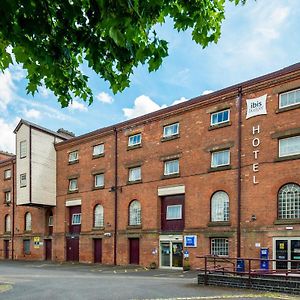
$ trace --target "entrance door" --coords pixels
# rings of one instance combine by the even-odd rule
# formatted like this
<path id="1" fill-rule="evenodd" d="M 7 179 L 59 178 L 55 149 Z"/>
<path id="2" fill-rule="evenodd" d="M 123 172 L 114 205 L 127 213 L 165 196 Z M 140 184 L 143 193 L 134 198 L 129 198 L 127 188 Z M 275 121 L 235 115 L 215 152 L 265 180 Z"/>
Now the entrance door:
<path id="1" fill-rule="evenodd" d="M 94 242 L 94 263 L 102 263 L 102 239 L 95 239 L 93 240 Z"/>
<path id="2" fill-rule="evenodd" d="M 137 238 L 133 238 L 129 239 L 129 263 L 132 264 L 138 265 L 139 263 L 139 239 Z"/>
<path id="3" fill-rule="evenodd" d="M 182 268 L 183 266 L 183 244 L 182 242 L 172 241 L 165 241 L 160 243 L 160 257 L 161 267 L 176 268 Z"/>
<path id="4" fill-rule="evenodd" d="M 9 259 L 9 240 L 4 240 L 4 257 L 5 259 Z"/>
<path id="5" fill-rule="evenodd" d="M 69 237 L 71 238 L 67 238 L 67 244 L 66 242 L 67 250 L 67 261 L 79 261 L 79 238 L 77 237 Z"/>
<path id="6" fill-rule="evenodd" d="M 300 238 L 281 238 L 275 239 L 275 253 L 274 258 L 280 261 L 276 261 L 276 269 L 300 269 Z M 288 262 L 283 260 L 295 260 L 292 262 Z"/>
<path id="7" fill-rule="evenodd" d="M 46 239 L 45 241 L 44 239 L 45 245 L 45 260 L 52 260 L 52 240 L 50 239 Z"/>

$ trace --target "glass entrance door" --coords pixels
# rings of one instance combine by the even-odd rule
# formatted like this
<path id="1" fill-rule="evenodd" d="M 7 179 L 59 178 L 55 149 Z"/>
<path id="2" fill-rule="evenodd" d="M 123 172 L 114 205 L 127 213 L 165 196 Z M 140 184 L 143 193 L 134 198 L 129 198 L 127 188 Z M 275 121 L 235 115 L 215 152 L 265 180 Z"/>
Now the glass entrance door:
<path id="1" fill-rule="evenodd" d="M 183 266 L 183 243 L 181 242 L 165 241 L 160 243 L 160 257 L 161 267 L 174 268 L 182 268 Z"/>

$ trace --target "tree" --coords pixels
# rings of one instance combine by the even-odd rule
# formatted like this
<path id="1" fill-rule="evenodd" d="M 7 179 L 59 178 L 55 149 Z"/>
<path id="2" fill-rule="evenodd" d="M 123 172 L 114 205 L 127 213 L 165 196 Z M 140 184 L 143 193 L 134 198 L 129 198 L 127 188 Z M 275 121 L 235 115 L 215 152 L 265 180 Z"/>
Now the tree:
<path id="1" fill-rule="evenodd" d="M 10 48 L 14 56 L 16 63 L 20 63 L 27 72 L 28 84 L 26 88 L 28 93 L 35 94 L 39 86 L 44 83 L 46 87 L 54 92 L 63 108 L 67 106 L 73 97 L 79 97 L 90 104 L 93 100 L 92 92 L 88 85 L 88 77 L 82 73 L 79 67 L 86 60 L 90 68 L 110 83 L 110 87 L 114 93 L 124 90 L 130 83 L 130 76 L 139 64 L 147 64 L 150 72 L 158 69 L 162 63 L 163 58 L 168 55 L 168 44 L 166 40 L 160 39 L 155 30 L 155 25 L 164 23 L 167 17 L 174 21 L 174 29 L 181 31 L 192 29 L 192 39 L 204 48 L 211 42 L 217 42 L 221 33 L 221 24 L 224 18 L 224 10 L 225 0 L 2 0 L 0 8 L 1 15 L 0 22 L 0 67 L 3 72 L 13 62 Z M 247 0 L 228 0 L 236 4 L 243 3 Z"/>

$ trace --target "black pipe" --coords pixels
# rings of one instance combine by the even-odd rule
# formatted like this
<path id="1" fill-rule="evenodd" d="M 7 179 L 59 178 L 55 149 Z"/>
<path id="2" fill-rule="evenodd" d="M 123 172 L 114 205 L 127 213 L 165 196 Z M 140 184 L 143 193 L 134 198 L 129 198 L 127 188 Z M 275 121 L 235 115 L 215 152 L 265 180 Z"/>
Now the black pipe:
<path id="1" fill-rule="evenodd" d="M 114 265 L 117 265 L 117 225 L 118 200 L 118 155 L 118 140 L 117 129 L 118 128 L 114 127 L 115 147 L 115 154 L 114 152 L 115 160 L 115 172 L 114 189 L 113 187 L 114 195 Z"/>
<path id="2" fill-rule="evenodd" d="M 239 87 L 238 90 L 238 169 L 237 196 L 238 196 L 237 201 L 237 257 L 241 257 L 241 178 L 241 156 L 242 136 L 242 87 Z"/>
<path id="3" fill-rule="evenodd" d="M 13 160 L 12 163 L 12 180 L 13 188 L 12 186 L 13 191 L 12 200 L 12 212 L 11 237 L 11 259 L 14 260 L 14 237 L 15 219 L 15 162 L 17 162 Z"/>

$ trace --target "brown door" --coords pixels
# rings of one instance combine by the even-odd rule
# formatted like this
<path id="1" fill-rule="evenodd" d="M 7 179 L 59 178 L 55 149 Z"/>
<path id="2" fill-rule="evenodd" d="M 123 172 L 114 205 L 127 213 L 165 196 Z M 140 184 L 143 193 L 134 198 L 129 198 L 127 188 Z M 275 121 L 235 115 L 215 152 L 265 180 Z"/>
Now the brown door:
<path id="1" fill-rule="evenodd" d="M 9 259 L 9 240 L 4 240 L 4 257 L 5 259 Z"/>
<path id="2" fill-rule="evenodd" d="M 138 265 L 139 263 L 139 239 L 137 238 L 132 238 L 130 239 L 129 240 L 129 247 L 130 253 L 129 262 L 130 264 L 134 264 Z"/>
<path id="3" fill-rule="evenodd" d="M 94 263 L 102 263 L 102 239 L 94 239 Z"/>
<path id="4" fill-rule="evenodd" d="M 67 261 L 79 261 L 79 238 L 77 237 L 69 237 L 71 238 L 67 238 L 67 244 L 66 242 L 67 250 Z"/>
<path id="5" fill-rule="evenodd" d="M 52 260 L 52 240 L 48 240 L 50 239 L 44 241 L 45 243 L 45 260 Z"/>

